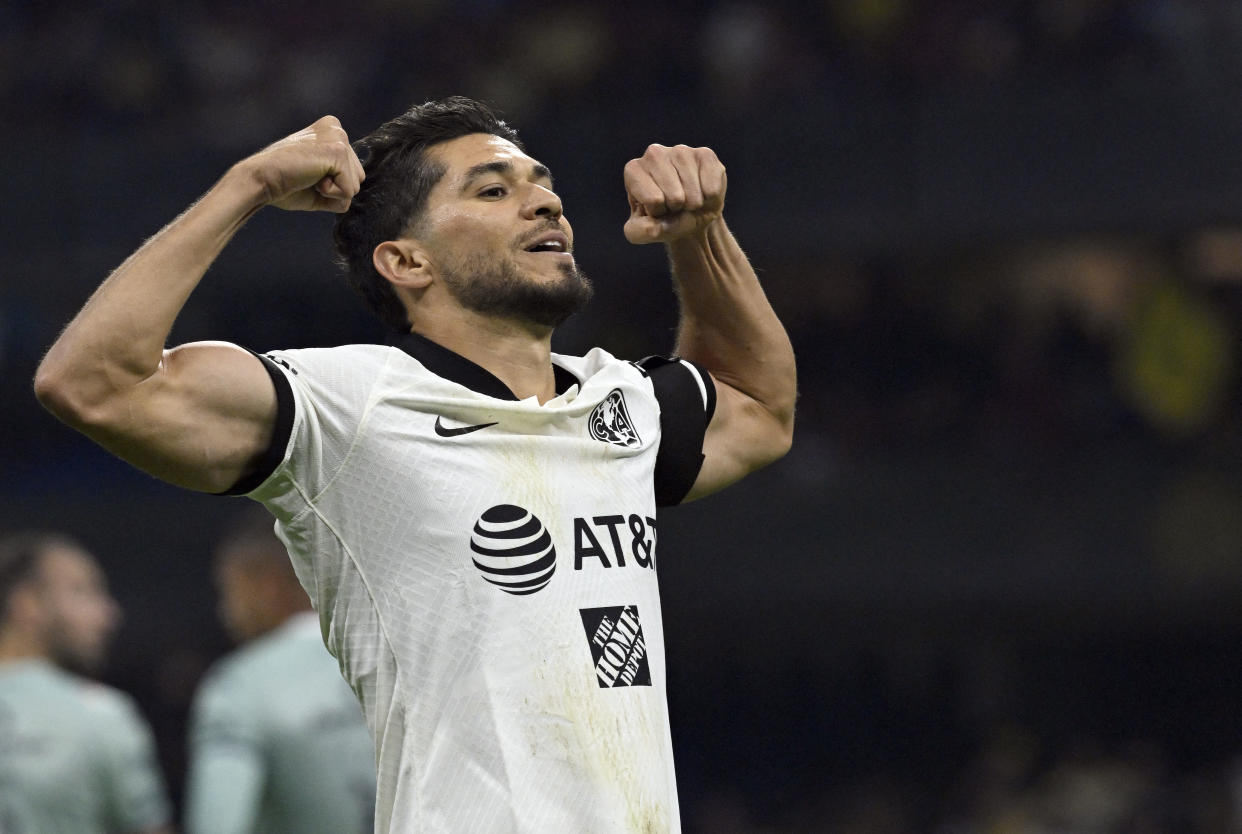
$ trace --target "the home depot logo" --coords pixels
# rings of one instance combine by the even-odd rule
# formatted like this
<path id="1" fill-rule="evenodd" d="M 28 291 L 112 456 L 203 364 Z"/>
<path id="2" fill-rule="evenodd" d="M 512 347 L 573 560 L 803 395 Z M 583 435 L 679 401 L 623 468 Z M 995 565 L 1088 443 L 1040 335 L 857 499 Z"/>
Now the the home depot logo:
<path id="1" fill-rule="evenodd" d="M 636 606 L 626 606 L 584 609 L 580 612 L 594 663 L 598 682 L 601 689 L 628 686 L 651 686 L 651 679 L 644 636 Z"/>

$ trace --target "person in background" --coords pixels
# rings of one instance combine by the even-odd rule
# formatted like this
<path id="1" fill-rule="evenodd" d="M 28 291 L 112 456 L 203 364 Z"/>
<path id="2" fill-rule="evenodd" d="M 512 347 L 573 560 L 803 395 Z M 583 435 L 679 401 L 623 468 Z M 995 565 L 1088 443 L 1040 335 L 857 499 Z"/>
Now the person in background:
<path id="1" fill-rule="evenodd" d="M 128 695 L 89 679 L 104 665 L 108 641 L 120 623 L 121 611 L 107 589 L 103 572 L 92 555 L 70 537 L 61 534 L 29 532 L 0 537 L 0 833 L 9 834 L 167 834 L 171 831 L 171 808 L 156 758 L 151 730 Z"/>
<path id="2" fill-rule="evenodd" d="M 360 834 L 373 830 L 375 779 L 374 745 L 354 694 L 343 679 L 336 662 L 325 650 L 318 620 L 266 512 L 256 507 L 254 513 L 241 516 L 217 548 L 215 571 L 221 621 L 232 638 L 243 645 L 215 665 L 197 692 L 191 720 L 189 770 L 183 823 L 187 834 Z"/>

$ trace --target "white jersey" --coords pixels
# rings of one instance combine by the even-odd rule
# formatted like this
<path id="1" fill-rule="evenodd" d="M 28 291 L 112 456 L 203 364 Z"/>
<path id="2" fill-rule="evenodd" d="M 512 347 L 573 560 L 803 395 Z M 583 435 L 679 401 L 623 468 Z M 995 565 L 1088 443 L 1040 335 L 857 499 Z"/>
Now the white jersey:
<path id="1" fill-rule="evenodd" d="M 595 349 L 581 359 L 553 355 L 559 394 L 550 401 L 518 400 L 487 371 L 419 336 L 406 336 L 397 347 L 365 345 L 271 353 L 266 358 L 282 405 L 273 459 L 263 467 L 262 483 L 237 486 L 269 507 L 320 618 L 326 643 L 358 697 L 376 742 L 378 776 L 376 830 L 385 834 L 462 834 L 679 832 L 680 826 L 666 698 L 664 643 L 656 572 L 656 503 L 676 503 L 688 490 L 701 462 L 701 440 L 715 400 L 710 376 L 685 362 L 648 362 L 649 371 Z"/>

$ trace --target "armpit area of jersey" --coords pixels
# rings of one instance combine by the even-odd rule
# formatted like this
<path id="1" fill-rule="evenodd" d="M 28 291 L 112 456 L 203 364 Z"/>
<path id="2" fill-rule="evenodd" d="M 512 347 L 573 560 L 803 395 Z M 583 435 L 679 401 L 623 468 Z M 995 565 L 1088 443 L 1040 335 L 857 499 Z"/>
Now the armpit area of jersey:
<path id="1" fill-rule="evenodd" d="M 716 391 L 710 374 L 701 366 L 688 360 L 658 356 L 649 356 L 635 363 L 652 381 L 654 392 L 660 406 L 661 442 L 655 469 L 655 494 L 657 506 L 672 506 L 680 503 L 694 484 L 704 460 L 703 445 L 706 429 L 712 418 L 716 404 Z"/>

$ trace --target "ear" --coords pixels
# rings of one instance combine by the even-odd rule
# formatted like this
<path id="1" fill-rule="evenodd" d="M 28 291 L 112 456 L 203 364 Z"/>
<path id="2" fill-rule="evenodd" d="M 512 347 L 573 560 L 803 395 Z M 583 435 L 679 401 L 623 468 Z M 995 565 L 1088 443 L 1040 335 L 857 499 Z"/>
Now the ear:
<path id="1" fill-rule="evenodd" d="M 373 264 L 378 273 L 398 287 L 414 290 L 423 289 L 431 283 L 430 263 L 424 251 L 416 241 L 406 238 L 381 242 L 373 252 Z"/>

